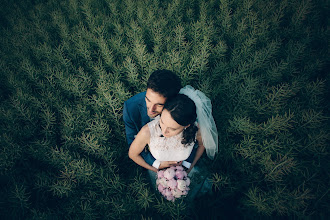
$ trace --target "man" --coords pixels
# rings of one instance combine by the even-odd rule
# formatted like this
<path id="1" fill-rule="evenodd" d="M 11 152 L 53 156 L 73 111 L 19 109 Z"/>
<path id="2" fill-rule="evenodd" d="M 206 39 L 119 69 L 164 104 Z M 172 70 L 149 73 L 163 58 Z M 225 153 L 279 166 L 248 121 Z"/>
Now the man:
<path id="1" fill-rule="evenodd" d="M 167 70 L 157 70 L 152 73 L 149 78 L 147 84 L 147 91 L 138 94 L 129 99 L 124 103 L 123 118 L 125 124 L 126 136 L 127 140 L 129 147 L 137 134 L 143 126 L 152 120 L 152 119 L 161 114 L 166 100 L 171 98 L 177 95 L 182 87 L 181 82 L 179 77 L 171 71 Z M 177 161 L 165 161 L 161 162 L 154 159 L 150 152 L 146 149 L 140 154 L 148 164 L 155 167 L 157 169 L 162 169 L 168 167 L 172 165 L 178 165 Z M 188 168 L 190 167 L 190 165 L 194 158 L 196 153 L 195 147 L 190 156 L 187 160 L 182 162 L 182 165 Z"/>

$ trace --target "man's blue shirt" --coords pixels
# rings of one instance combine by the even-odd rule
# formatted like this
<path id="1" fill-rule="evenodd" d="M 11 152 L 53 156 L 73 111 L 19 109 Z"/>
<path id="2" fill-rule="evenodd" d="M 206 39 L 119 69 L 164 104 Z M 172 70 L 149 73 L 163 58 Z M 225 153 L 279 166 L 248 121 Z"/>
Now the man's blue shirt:
<path id="1" fill-rule="evenodd" d="M 124 105 L 123 114 L 123 118 L 125 125 L 127 143 L 130 146 L 134 139 L 136 134 L 140 131 L 143 126 L 147 124 L 150 120 L 149 116 L 147 114 L 146 102 L 145 100 L 146 92 L 142 92 L 138 94 L 125 101 Z"/>

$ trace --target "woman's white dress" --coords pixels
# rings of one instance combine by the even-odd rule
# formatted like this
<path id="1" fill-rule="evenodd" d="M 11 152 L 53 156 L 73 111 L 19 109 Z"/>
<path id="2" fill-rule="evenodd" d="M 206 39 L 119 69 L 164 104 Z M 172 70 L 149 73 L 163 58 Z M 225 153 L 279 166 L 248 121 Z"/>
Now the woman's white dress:
<path id="1" fill-rule="evenodd" d="M 168 138 L 162 136 L 162 132 L 160 126 L 160 116 L 157 116 L 154 120 L 148 123 L 149 131 L 150 129 L 150 140 L 149 149 L 151 153 L 156 160 L 163 161 L 183 161 L 187 159 L 190 155 L 195 143 L 193 142 L 187 145 L 182 144 L 182 139 L 183 131 L 176 135 Z"/>
<path id="2" fill-rule="evenodd" d="M 195 143 L 193 142 L 187 145 L 182 144 L 182 139 L 183 131 L 177 135 L 168 138 L 162 137 L 162 133 L 159 122 L 160 120 L 160 116 L 157 116 L 154 120 L 148 123 L 148 125 L 150 132 L 150 140 L 149 149 L 152 155 L 156 160 L 163 161 L 183 161 L 187 159 L 190 155 Z M 206 179 L 206 175 L 207 171 L 201 173 L 197 161 L 197 164 L 188 175 L 191 179 L 192 183 L 190 187 L 191 189 L 188 195 L 189 200 L 191 200 L 198 194 L 205 193 L 211 190 L 211 183 Z M 156 188 L 155 182 L 156 180 L 156 173 L 149 170 L 149 173 L 153 187 Z"/>

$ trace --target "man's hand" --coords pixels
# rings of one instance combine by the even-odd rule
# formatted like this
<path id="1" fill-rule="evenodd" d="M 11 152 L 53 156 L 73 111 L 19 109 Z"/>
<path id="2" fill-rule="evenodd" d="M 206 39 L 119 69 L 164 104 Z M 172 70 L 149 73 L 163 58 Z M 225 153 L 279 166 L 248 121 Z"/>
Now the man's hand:
<path id="1" fill-rule="evenodd" d="M 175 161 L 164 161 L 160 162 L 160 165 L 158 169 L 162 169 L 167 168 L 171 166 L 181 165 L 182 163 L 182 161 L 179 162 Z"/>

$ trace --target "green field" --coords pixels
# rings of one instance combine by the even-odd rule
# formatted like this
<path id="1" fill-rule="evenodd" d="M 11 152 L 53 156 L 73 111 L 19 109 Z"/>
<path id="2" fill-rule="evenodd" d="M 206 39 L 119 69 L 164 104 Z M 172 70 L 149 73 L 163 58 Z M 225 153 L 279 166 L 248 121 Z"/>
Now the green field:
<path id="1" fill-rule="evenodd" d="M 65 1 L 47 0 L 2 0 L 0 14 L 0 219 L 283 219 L 325 219 L 330 214 L 329 101 L 329 38 L 329 2 L 325 0 L 204 0 L 69 0 Z M 202 162 L 208 165 L 213 183 L 212 194 L 199 197 L 193 204 L 180 199 L 174 203 L 164 200 L 150 185 L 146 171 L 129 159 L 122 113 L 124 100 L 146 89 L 146 82 L 150 74 L 157 69 L 169 69 L 179 75 L 184 86 L 191 85 L 205 93 L 212 100 L 214 117 L 219 132 L 219 152 L 213 162 L 203 155 Z"/>

